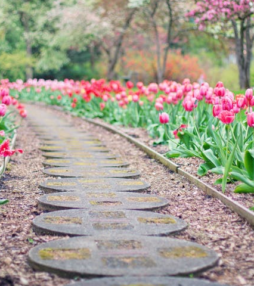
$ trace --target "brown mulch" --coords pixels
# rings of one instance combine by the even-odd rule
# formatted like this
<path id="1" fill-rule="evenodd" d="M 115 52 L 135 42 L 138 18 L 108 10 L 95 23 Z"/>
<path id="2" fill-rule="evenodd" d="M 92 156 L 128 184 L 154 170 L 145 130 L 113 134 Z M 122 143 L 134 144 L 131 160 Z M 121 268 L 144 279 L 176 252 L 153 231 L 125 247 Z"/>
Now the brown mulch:
<path id="1" fill-rule="evenodd" d="M 131 164 L 131 168 L 139 169 L 142 173 L 142 178 L 151 183 L 151 193 L 167 198 L 170 202 L 169 206 L 159 212 L 164 213 L 169 213 L 185 220 L 189 225 L 188 229 L 175 237 L 199 243 L 213 249 L 220 255 L 221 259 L 218 266 L 204 273 L 200 277 L 232 285 L 253 285 L 254 277 L 254 230 L 246 222 L 216 199 L 208 196 L 184 178 L 171 172 L 165 167 L 149 157 L 133 145 L 118 135 L 113 134 L 102 128 L 89 124 L 78 118 L 74 118 L 59 111 L 54 110 L 54 114 L 63 118 L 72 123 L 77 129 L 86 130 L 93 134 L 106 143 L 108 148 L 119 154 Z M 69 280 L 59 278 L 55 275 L 34 271 L 27 265 L 27 253 L 34 245 L 58 238 L 51 236 L 42 236 L 34 234 L 31 227 L 31 222 L 34 217 L 40 214 L 36 201 L 43 193 L 38 187 L 38 183 L 42 182 L 46 177 L 42 172 L 43 157 L 38 149 L 39 141 L 27 123 L 23 122 L 18 134 L 17 147 L 24 149 L 24 154 L 15 156 L 10 163 L 10 168 L 6 173 L 5 177 L 1 179 L 1 185 L 0 198 L 7 198 L 11 201 L 7 205 L 0 207 L 0 286 L 2 277 L 15 282 L 2 285 L 25 285 L 42 286 L 64 285 L 68 284 Z"/>

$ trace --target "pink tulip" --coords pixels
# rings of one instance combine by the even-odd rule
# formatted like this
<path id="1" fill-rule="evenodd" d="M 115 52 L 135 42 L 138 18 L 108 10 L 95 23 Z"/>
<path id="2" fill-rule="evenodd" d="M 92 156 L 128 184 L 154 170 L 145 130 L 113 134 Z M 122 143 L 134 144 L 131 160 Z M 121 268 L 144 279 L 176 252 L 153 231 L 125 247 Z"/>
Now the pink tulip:
<path id="1" fill-rule="evenodd" d="M 1 117 L 5 116 L 6 110 L 7 110 L 7 106 L 4 104 L 0 104 L 0 115 Z"/>
<path id="2" fill-rule="evenodd" d="M 221 102 L 222 106 L 222 110 L 226 110 L 230 111 L 233 107 L 233 103 L 231 99 L 228 97 L 226 96 L 222 98 Z"/>
<path id="3" fill-rule="evenodd" d="M 105 103 L 103 102 L 101 102 L 100 105 L 100 110 L 102 111 L 105 107 Z"/>
<path id="4" fill-rule="evenodd" d="M 159 115 L 159 120 L 161 124 L 165 124 L 169 122 L 169 115 L 166 113 L 164 112 Z"/>
<path id="5" fill-rule="evenodd" d="M 222 123 L 227 124 L 229 124 L 233 122 L 235 118 L 235 115 L 233 111 L 231 111 L 223 110 L 218 117 L 222 122 Z"/>
<path id="6" fill-rule="evenodd" d="M 245 93 L 245 97 L 249 102 L 253 97 L 253 90 L 251 89 L 247 89 Z"/>
<path id="7" fill-rule="evenodd" d="M 163 110 L 163 104 L 159 102 L 156 102 L 155 107 L 157 111 L 162 110 Z"/>
<path id="8" fill-rule="evenodd" d="M 4 96 L 2 99 L 2 103 L 8 106 L 9 105 L 12 103 L 12 98 L 9 96 Z"/>
<path id="9" fill-rule="evenodd" d="M 217 104 L 213 106 L 213 115 L 214 117 L 218 117 L 222 110 L 222 106 L 218 104 Z"/>
<path id="10" fill-rule="evenodd" d="M 246 107 L 247 101 L 246 103 L 246 98 L 244 97 L 239 97 L 236 99 L 236 103 L 239 108 L 243 109 Z"/>
<path id="11" fill-rule="evenodd" d="M 3 130 L 0 131 L 0 136 L 4 137 L 5 135 L 5 131 Z"/>
<path id="12" fill-rule="evenodd" d="M 254 127 L 254 112 L 251 112 L 247 114 L 247 122 L 248 126 L 253 127 Z"/>
<path id="13" fill-rule="evenodd" d="M 223 97 L 224 96 L 226 91 L 224 87 L 216 87 L 214 90 L 214 91 L 216 95 L 216 96 L 221 97 Z"/>
<path id="14" fill-rule="evenodd" d="M 137 95 L 133 95 L 132 98 L 133 103 L 134 102 L 138 102 L 139 100 L 139 96 Z"/>
<path id="15" fill-rule="evenodd" d="M 238 104 L 233 104 L 233 108 L 232 111 L 236 114 L 240 112 L 240 108 L 236 105 Z"/>

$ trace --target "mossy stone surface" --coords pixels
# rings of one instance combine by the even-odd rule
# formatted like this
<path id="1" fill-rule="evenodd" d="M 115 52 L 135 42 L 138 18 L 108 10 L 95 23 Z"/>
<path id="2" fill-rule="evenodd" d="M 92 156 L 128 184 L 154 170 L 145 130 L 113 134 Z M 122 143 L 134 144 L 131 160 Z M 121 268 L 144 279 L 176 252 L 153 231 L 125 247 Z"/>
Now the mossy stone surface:
<path id="1" fill-rule="evenodd" d="M 148 183 L 142 180 L 125 179 L 109 178 L 60 178 L 62 179 L 47 180 L 42 183 L 38 185 L 47 191 L 68 191 L 83 192 L 96 191 L 100 191 L 113 192 L 111 191 L 123 192 L 127 191 L 132 192 L 137 192 L 145 190 L 150 186 Z"/>
<path id="2" fill-rule="evenodd" d="M 149 212 L 124 210 L 118 211 L 114 210 L 114 206 L 111 206 L 111 210 L 66 210 L 58 211 L 42 214 L 34 219 L 33 224 L 34 231 L 40 233 L 65 235 L 78 236 L 80 235 L 95 236 L 99 237 L 100 235 L 110 233 L 113 237 L 119 233 L 119 231 L 128 235 L 134 233 L 137 235 L 165 235 L 179 232 L 187 227 L 187 224 L 182 220 L 172 216 Z M 198 250 L 190 249 L 185 249 L 186 255 L 199 255 Z M 164 252 L 169 256 L 176 256 L 177 249 L 170 250 L 168 249 Z"/>
<path id="3" fill-rule="evenodd" d="M 65 177 L 69 178 L 76 177 L 87 178 L 91 177 L 102 178 L 129 178 L 141 176 L 139 171 L 123 168 L 105 168 L 101 167 L 93 168 L 71 167 L 57 167 L 55 168 L 50 168 L 44 169 L 44 173 L 51 176 L 60 177 Z M 115 162 L 117 161 L 113 160 L 111 160 Z"/>
<path id="4" fill-rule="evenodd" d="M 161 208 L 168 205 L 168 201 L 166 199 L 152 195 L 131 193 L 132 192 L 104 192 L 91 191 L 87 192 L 70 192 L 46 194 L 38 199 L 39 206 L 43 209 L 48 210 L 75 209 L 95 209 L 93 210 L 110 209 L 113 205 L 115 210 L 125 209 L 128 210 L 151 210 Z"/>
<path id="5" fill-rule="evenodd" d="M 218 257 L 215 252 L 205 247 L 192 242 L 162 237 L 151 237 L 131 235 L 116 235 L 108 234 L 95 237 L 78 237 L 53 241 L 34 247 L 29 253 L 29 262 L 32 267 L 65 276 L 72 277 L 81 276 L 79 277 L 96 276 L 136 276 L 137 278 L 149 276 L 175 276 L 193 274 L 213 267 L 218 262 Z M 187 248 L 198 248 L 207 254 L 203 257 L 195 257 L 185 256 L 174 258 L 175 257 L 165 258 L 160 254 L 161 250 L 167 248 L 174 249 Z M 45 248 L 47 256 L 49 251 L 47 249 L 51 250 L 49 256 L 54 251 L 58 252 L 67 249 L 68 251 L 65 260 L 63 255 L 50 256 L 50 259 L 45 259 Z M 73 250 L 76 254 L 83 249 L 87 251 L 84 259 L 74 258 L 69 254 Z M 145 280 L 152 284 L 152 280 Z M 137 280 L 133 280 L 133 283 L 139 282 Z M 194 284 L 185 284 L 189 286 Z"/>
<path id="6" fill-rule="evenodd" d="M 70 284 L 65 286 L 228 286 L 217 283 L 208 281 L 203 279 L 187 278 L 164 277 L 136 277 L 124 276 L 126 277 L 112 278 L 104 278 L 87 280 Z"/>

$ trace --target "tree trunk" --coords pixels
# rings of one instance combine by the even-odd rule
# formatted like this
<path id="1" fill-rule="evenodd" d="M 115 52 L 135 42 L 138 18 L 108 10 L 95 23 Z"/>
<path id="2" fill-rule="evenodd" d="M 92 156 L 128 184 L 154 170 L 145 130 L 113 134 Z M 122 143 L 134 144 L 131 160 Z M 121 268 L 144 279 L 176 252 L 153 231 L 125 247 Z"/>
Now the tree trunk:
<path id="1" fill-rule="evenodd" d="M 26 51 L 27 56 L 30 60 L 32 57 L 32 46 L 31 41 L 29 35 L 30 30 L 29 27 L 29 20 L 27 14 L 22 12 L 21 15 L 21 21 L 23 24 L 25 32 Z M 26 78 L 27 80 L 33 78 L 33 70 L 31 66 L 32 65 L 27 65 L 26 68 Z"/>
<path id="2" fill-rule="evenodd" d="M 110 50 L 110 53 L 107 53 L 107 54 L 109 58 L 108 63 L 107 76 L 107 80 L 111 80 L 114 79 L 115 75 L 115 69 L 118 62 L 121 51 L 122 46 L 125 34 L 130 25 L 134 15 L 136 11 L 136 9 L 132 9 L 130 13 L 128 15 L 123 26 L 122 31 L 118 37 L 115 42 L 115 50 L 114 48 Z"/>
<path id="3" fill-rule="evenodd" d="M 252 52 L 253 40 L 250 36 L 250 17 L 249 19 L 248 17 L 246 27 L 245 25 L 246 19 L 241 20 L 240 25 L 239 32 L 238 30 L 236 22 L 233 20 L 231 21 L 233 26 L 235 37 L 235 48 L 237 60 L 237 64 L 239 73 L 239 84 L 241 89 L 246 89 L 250 87 L 250 68 L 252 56 Z"/>

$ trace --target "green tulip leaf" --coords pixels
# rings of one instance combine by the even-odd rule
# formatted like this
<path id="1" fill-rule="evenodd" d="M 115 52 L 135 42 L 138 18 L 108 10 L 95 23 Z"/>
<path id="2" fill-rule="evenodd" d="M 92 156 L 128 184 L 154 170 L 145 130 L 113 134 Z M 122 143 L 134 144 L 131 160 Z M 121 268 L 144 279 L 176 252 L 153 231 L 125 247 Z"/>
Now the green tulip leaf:
<path id="1" fill-rule="evenodd" d="M 244 164 L 247 171 L 250 179 L 253 180 L 254 180 L 254 150 L 246 150 L 244 154 Z"/>
<path id="2" fill-rule="evenodd" d="M 252 187 L 248 185 L 244 184 L 241 184 L 237 186 L 234 191 L 236 193 L 254 193 L 254 187 Z"/>

